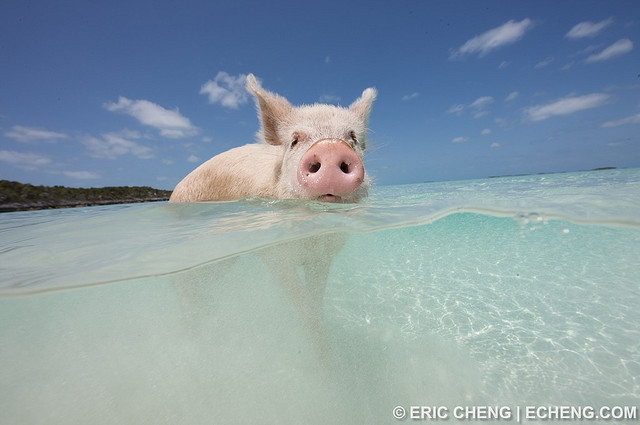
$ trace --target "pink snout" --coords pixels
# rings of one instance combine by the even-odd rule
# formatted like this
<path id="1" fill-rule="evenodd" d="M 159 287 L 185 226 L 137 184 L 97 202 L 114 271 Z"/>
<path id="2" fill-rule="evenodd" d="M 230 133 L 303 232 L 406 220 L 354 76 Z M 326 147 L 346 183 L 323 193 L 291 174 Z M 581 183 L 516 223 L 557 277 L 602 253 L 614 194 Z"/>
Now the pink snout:
<path id="1" fill-rule="evenodd" d="M 356 153 L 345 141 L 338 139 L 321 139 L 313 144 L 305 153 L 298 164 L 297 177 L 299 183 L 311 197 L 326 201 L 338 201 L 347 196 L 359 188 L 364 179 L 364 166 Z"/>

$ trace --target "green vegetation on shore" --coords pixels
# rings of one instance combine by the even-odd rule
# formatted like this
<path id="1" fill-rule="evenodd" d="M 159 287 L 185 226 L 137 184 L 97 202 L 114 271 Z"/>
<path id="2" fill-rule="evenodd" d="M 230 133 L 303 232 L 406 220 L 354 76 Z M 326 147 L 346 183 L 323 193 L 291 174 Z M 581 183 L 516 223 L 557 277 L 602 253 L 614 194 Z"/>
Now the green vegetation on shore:
<path id="1" fill-rule="evenodd" d="M 90 188 L 70 188 L 62 186 L 37 186 L 12 181 L 0 180 L 0 212 L 55 208 L 102 205 L 125 203 L 164 201 L 169 199 L 171 191 L 155 189 L 150 187 L 130 187 L 126 186 L 118 187 Z"/>

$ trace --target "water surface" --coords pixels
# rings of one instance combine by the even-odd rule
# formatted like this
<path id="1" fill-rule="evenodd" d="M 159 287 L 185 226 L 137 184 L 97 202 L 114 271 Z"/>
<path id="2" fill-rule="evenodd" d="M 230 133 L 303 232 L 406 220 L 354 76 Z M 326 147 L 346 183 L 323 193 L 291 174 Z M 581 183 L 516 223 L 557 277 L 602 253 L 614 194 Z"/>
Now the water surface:
<path id="1" fill-rule="evenodd" d="M 584 406 L 640 406 L 640 170 L 634 169 L 465 181 L 376 188 L 367 202 L 356 205 L 254 200 L 227 203 L 129 205 L 1 214 L 0 219 L 0 422 L 33 424 L 212 423 L 396 423 L 391 413 L 395 406 L 561 405 Z M 330 264 L 320 304 L 308 280 L 322 264 Z M 281 270 L 294 270 L 283 280 Z"/>

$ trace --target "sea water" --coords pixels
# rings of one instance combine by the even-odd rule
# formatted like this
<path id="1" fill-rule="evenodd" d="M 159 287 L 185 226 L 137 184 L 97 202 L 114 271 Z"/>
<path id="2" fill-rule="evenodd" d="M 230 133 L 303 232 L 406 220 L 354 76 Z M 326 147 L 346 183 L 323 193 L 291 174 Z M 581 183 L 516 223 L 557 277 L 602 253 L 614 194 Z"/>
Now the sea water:
<path id="1" fill-rule="evenodd" d="M 582 415 L 595 423 L 638 422 L 640 402 L 640 169 L 629 169 L 396 186 L 377 186 L 365 202 L 349 205 L 253 199 L 231 203 L 173 204 L 159 203 L 0 214 L 0 424 L 392 424 L 404 421 L 564 422 Z M 302 309 L 296 297 L 315 292 L 307 277 L 322 264 L 329 265 L 325 289 Z M 294 270 L 286 280 L 280 270 Z"/>

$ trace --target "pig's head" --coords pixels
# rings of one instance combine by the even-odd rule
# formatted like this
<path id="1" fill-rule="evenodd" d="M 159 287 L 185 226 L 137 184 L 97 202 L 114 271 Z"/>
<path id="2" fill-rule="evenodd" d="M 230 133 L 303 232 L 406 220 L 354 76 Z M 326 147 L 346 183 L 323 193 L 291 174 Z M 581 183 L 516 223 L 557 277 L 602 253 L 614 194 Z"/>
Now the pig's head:
<path id="1" fill-rule="evenodd" d="M 366 89 L 359 98 L 346 108 L 322 104 L 294 107 L 284 98 L 263 89 L 251 73 L 247 78 L 247 89 L 255 96 L 262 128 L 258 134 L 259 139 L 269 144 L 281 147 L 282 158 L 278 172 L 278 191 L 281 198 L 307 199 L 334 202 L 356 202 L 368 195 L 369 179 L 364 169 L 363 158 L 366 142 L 368 119 L 372 103 L 376 96 L 376 90 L 372 88 Z"/>

